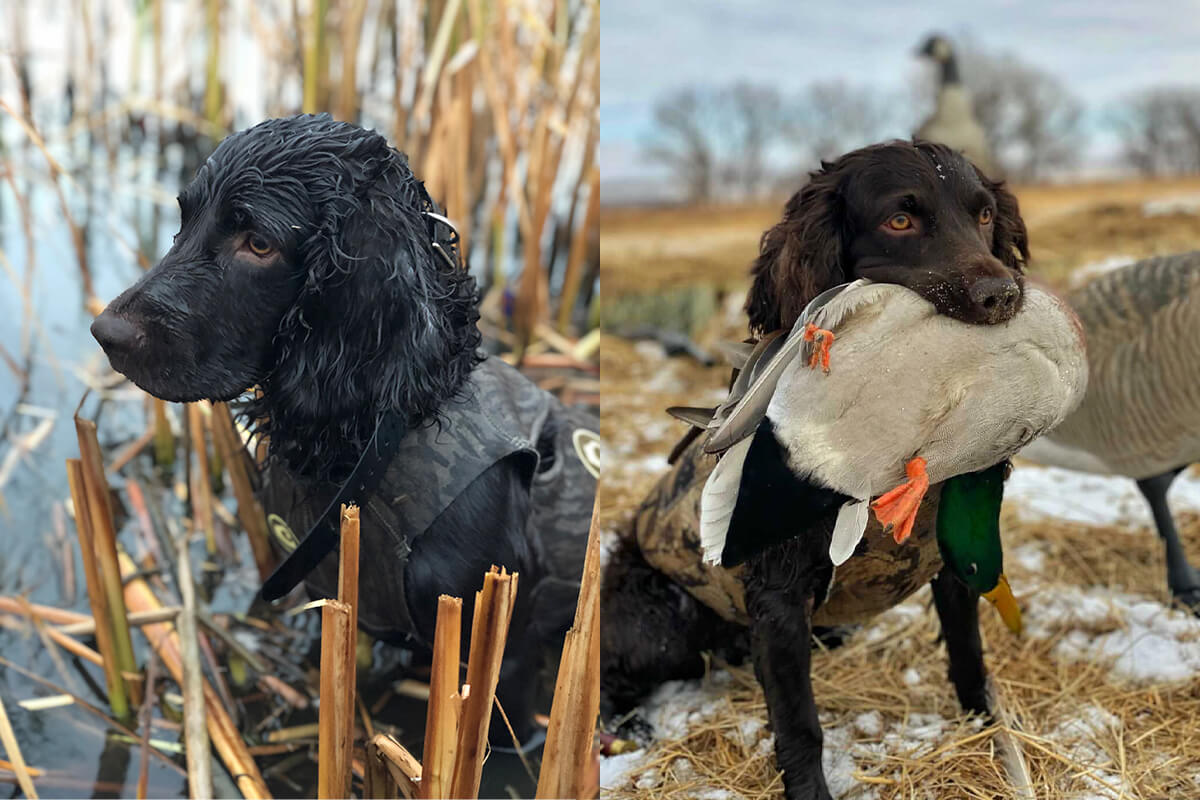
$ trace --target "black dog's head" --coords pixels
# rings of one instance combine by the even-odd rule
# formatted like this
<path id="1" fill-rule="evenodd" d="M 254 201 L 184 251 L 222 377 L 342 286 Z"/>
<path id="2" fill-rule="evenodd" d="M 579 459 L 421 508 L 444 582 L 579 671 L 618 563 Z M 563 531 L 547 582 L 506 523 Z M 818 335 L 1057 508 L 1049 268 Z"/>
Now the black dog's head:
<path id="1" fill-rule="evenodd" d="M 753 282 L 747 304 L 752 329 L 761 333 L 792 326 L 809 301 L 825 289 L 858 278 L 904 285 L 931 301 L 938 312 L 971 323 L 995 324 L 1013 318 L 1023 298 L 1023 266 L 1029 255 L 1026 230 L 1015 197 L 999 182 L 992 182 L 960 154 L 942 145 L 918 141 L 874 145 L 847 154 L 812 174 L 810 181 L 786 203 L 783 220 L 765 233 L 752 272 Z"/>
<path id="2" fill-rule="evenodd" d="M 114 300 L 91 327 L 114 367 L 151 394 L 167 400 L 232 399 L 257 383 L 263 395 L 250 409 L 254 419 L 267 418 L 273 451 L 290 448 L 320 458 L 320 450 L 358 444 L 381 411 L 400 410 L 412 421 L 427 416 L 459 387 L 473 364 L 478 341 L 475 282 L 458 265 L 452 234 L 427 213 L 437 210 L 403 157 L 377 134 L 323 115 L 270 120 L 226 138 L 180 195 L 181 227 L 173 245 L 157 266 Z"/>

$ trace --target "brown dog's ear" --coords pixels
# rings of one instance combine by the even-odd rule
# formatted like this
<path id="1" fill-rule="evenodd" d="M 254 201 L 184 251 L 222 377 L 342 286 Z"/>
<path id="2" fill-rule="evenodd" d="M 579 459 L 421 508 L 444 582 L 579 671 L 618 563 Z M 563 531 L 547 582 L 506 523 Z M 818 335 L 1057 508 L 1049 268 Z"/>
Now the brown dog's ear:
<path id="1" fill-rule="evenodd" d="M 980 179 L 993 195 L 996 201 L 997 209 L 995 220 L 992 253 L 1010 268 L 1023 273 L 1030 258 L 1027 230 L 1020 213 L 1016 196 L 1007 189 L 1003 181 L 991 181 L 976 167 L 976 171 Z"/>
<path id="2" fill-rule="evenodd" d="M 765 232 L 760 243 L 760 254 L 751 267 L 752 284 L 746 305 L 751 331 L 760 334 L 783 328 L 791 328 L 807 304 L 819 293 L 845 281 L 842 265 L 842 237 L 838 220 L 839 206 L 837 169 L 823 164 L 823 170 L 811 174 L 809 183 L 787 201 L 782 221 Z"/>

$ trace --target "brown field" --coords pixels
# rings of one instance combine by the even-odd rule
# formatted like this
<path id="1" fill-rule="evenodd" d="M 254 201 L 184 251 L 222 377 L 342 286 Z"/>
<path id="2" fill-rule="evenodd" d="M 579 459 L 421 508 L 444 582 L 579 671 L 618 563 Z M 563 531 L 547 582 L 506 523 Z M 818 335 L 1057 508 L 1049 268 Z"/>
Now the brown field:
<path id="1" fill-rule="evenodd" d="M 1060 640 L 1077 632 L 1068 625 L 1039 637 L 1013 638 L 988 608 L 981 611 L 987 663 L 1006 712 L 1019 722 L 1020 740 L 1038 798 L 1127 797 L 1195 797 L 1200 793 L 1200 682 L 1133 684 L 1113 677 L 1105 663 L 1065 662 L 1053 652 Z M 854 745 L 854 785 L 844 797 L 912 798 L 1015 797 L 996 755 L 998 728 L 980 728 L 960 715 L 937 640 L 938 624 L 925 590 L 907 603 L 909 613 L 887 613 L 840 649 L 815 655 L 814 683 L 825 729 L 836 728 L 846 750 Z M 743 337 L 745 273 L 762 231 L 776 220 L 783 201 L 757 207 L 682 209 L 605 209 L 601 216 L 604 313 L 611 331 L 636 323 L 687 329 L 699 344 Z M 1200 248 L 1200 180 L 1016 187 L 1031 235 L 1032 273 L 1054 286 L 1070 285 L 1075 269 L 1097 262 Z M 664 457 L 685 428 L 662 413 L 669 404 L 711 405 L 722 399 L 729 369 L 704 366 L 689 357 L 666 358 L 657 343 L 606 335 L 601 348 L 603 433 L 610 447 L 601 500 L 603 526 L 617 535 L 626 528 L 634 508 L 666 466 Z M 749 720 L 766 719 L 762 698 L 750 670 L 737 670 L 725 707 L 680 738 L 654 742 L 640 770 L 604 796 L 631 800 L 695 797 L 775 798 L 782 796 L 770 749 L 738 742 L 734 733 Z M 1065 587 L 1128 592 L 1167 605 L 1161 546 L 1152 532 L 1117 526 L 1027 520 L 1006 507 L 1004 522 L 1006 552 L 1032 545 L 1042 554 L 1043 566 L 1033 572 L 1020 562 L 1007 565 L 1015 592 L 1028 613 L 1037 607 L 1040 593 Z M 871 711 L 881 712 L 884 730 L 903 730 L 913 714 L 937 714 L 950 722 L 928 747 L 884 747 L 876 734 L 856 728 L 855 720 Z M 1112 716 L 1113 724 L 1074 747 L 1062 732 L 1082 708 L 1095 706 Z M 1176 517 L 1194 560 L 1200 556 L 1200 516 L 1184 512 Z M 1118 614 L 1097 624 L 1101 630 L 1118 629 L 1127 623 Z"/>

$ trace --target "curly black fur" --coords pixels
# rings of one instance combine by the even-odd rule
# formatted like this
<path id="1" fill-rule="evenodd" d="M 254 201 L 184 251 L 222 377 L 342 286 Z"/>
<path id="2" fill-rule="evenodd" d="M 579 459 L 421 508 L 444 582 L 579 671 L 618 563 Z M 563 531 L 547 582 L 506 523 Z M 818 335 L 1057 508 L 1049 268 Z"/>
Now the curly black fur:
<path id="1" fill-rule="evenodd" d="M 404 154 L 390 147 L 382 135 L 324 116 L 301 115 L 262 123 L 224 139 L 179 197 L 183 223 L 174 245 L 158 265 L 112 303 L 95 330 L 115 366 L 152 394 L 172 400 L 231 400 L 256 383 L 262 390 L 242 408 L 260 435 L 269 436 L 271 457 L 282 459 L 297 476 L 336 480 L 348 473 L 382 413 L 394 410 L 411 426 L 432 418 L 438 408 L 458 391 L 479 357 L 475 281 L 458 264 L 457 244 L 427 212 L 438 209 L 410 169 Z M 274 254 L 264 261 L 245 249 L 251 235 Z M 438 240 L 454 264 L 431 249 Z"/>

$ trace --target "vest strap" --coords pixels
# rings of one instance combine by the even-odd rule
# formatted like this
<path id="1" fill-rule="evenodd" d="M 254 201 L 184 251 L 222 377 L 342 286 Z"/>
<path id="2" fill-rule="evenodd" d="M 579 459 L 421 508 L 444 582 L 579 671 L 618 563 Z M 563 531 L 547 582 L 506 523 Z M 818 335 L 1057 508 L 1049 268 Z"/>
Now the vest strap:
<path id="1" fill-rule="evenodd" d="M 406 431 L 405 421 L 398 412 L 390 411 L 381 416 L 371 437 L 351 474 L 342 485 L 334 498 L 315 521 L 299 544 L 277 567 L 264 583 L 261 591 L 263 598 L 269 602 L 274 602 L 284 597 L 310 573 L 340 542 L 340 509 L 343 504 L 357 501 L 361 505 L 381 482 L 389 463 Z"/>

